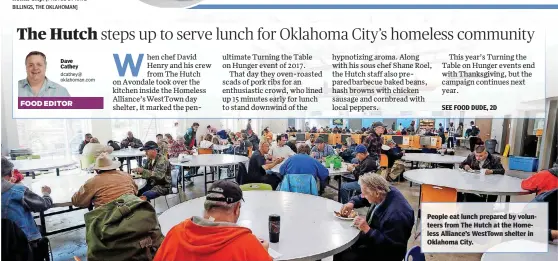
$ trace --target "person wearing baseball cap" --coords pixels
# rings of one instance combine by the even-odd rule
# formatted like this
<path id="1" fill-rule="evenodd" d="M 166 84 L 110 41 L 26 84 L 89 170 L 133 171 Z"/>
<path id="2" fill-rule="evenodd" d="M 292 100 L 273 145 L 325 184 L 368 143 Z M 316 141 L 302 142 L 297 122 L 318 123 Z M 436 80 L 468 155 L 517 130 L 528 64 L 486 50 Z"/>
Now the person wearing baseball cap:
<path id="1" fill-rule="evenodd" d="M 295 152 L 288 146 L 286 146 L 286 142 L 288 141 L 288 135 L 286 134 L 282 134 L 277 136 L 277 145 L 273 147 L 270 151 L 270 155 L 272 156 L 272 159 L 283 158 L 287 158 L 293 155 L 295 155 Z"/>
<path id="2" fill-rule="evenodd" d="M 367 150 L 370 156 L 377 161 L 379 161 L 381 152 L 382 140 L 381 136 L 384 134 L 385 130 L 385 125 L 381 122 L 377 121 L 379 122 L 374 122 L 372 126 L 372 131 L 368 137 L 366 141 L 366 144 L 368 144 Z"/>
<path id="3" fill-rule="evenodd" d="M 144 166 L 133 169 L 133 172 L 139 174 L 143 178 L 147 180 L 147 183 L 145 187 L 139 190 L 139 195 L 142 199 L 147 200 L 158 198 L 156 197 L 167 195 L 171 189 L 171 165 L 167 157 L 160 154 L 159 152 L 159 148 L 156 142 L 148 140 L 140 150 L 146 152 L 147 160 L 144 164 Z"/>
<path id="4" fill-rule="evenodd" d="M 343 183 L 339 192 L 339 196 L 342 204 L 348 203 L 350 193 L 353 191 L 360 193 L 360 186 L 358 182 L 360 176 L 366 173 L 371 172 L 376 172 L 378 168 L 377 161 L 370 156 L 365 146 L 361 144 L 358 144 L 355 149 L 356 157 L 360 164 L 352 164 L 347 167 L 347 170 L 352 172 L 354 176 L 354 181 L 346 182 Z"/>
<path id="5" fill-rule="evenodd" d="M 322 160 L 326 157 L 335 154 L 335 151 L 331 145 L 327 144 L 326 143 L 322 138 L 318 137 L 314 142 L 315 146 L 312 148 L 311 153 L 311 157 L 312 155 L 315 159 Z"/>
<path id="6" fill-rule="evenodd" d="M 243 194 L 239 185 L 232 181 L 226 180 L 218 180 L 212 184 L 205 199 L 203 217 L 194 216 L 173 227 L 167 234 L 153 261 L 180 260 L 253 260 L 271 261 L 272 257 L 268 253 L 269 243 L 256 237 L 250 229 L 237 225 L 243 200 Z"/>

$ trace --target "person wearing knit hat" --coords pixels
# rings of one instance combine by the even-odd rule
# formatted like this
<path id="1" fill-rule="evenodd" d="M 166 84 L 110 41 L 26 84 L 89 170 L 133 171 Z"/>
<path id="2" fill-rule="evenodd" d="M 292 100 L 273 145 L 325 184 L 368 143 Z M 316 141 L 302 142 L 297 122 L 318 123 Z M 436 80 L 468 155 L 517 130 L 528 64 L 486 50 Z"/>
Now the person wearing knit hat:
<path id="1" fill-rule="evenodd" d="M 116 199 L 125 194 L 136 195 L 138 190 L 137 186 L 130 175 L 125 172 L 119 170 L 121 163 L 118 161 L 113 161 L 107 153 L 102 153 L 96 160 L 92 168 L 98 174 L 85 182 L 80 188 L 72 197 L 72 205 L 79 207 L 88 207 L 92 204 L 96 208 L 104 205 Z"/>

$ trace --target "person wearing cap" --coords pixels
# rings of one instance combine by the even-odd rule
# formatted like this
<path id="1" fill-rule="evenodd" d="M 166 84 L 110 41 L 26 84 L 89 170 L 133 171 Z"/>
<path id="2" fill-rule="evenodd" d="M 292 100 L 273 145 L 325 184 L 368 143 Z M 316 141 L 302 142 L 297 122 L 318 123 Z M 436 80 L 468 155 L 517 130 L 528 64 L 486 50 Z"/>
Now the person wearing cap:
<path id="1" fill-rule="evenodd" d="M 184 135 L 185 144 L 188 149 L 192 149 L 197 144 L 196 139 L 196 134 L 199 127 L 199 123 L 195 122 L 194 122 L 190 128 L 188 129 Z"/>
<path id="2" fill-rule="evenodd" d="M 21 184 L 14 184 L 10 182 L 14 169 L 14 164 L 2 156 L 1 163 L 1 172 L 2 176 L 1 185 L 1 215 L 2 219 L 8 219 L 15 223 L 24 233 L 30 243 L 34 243 L 42 237 L 31 212 L 38 212 L 45 211 L 52 207 L 51 189 L 47 186 L 41 187 L 42 197 L 36 194 L 27 187 Z"/>
<path id="3" fill-rule="evenodd" d="M 188 261 L 243 260 L 272 261 L 272 257 L 268 253 L 269 243 L 256 237 L 249 228 L 237 225 L 241 210 L 241 206 L 243 199 L 243 193 L 239 186 L 234 182 L 226 180 L 218 180 L 212 184 L 205 199 L 203 217 L 194 216 L 187 219 L 172 228 L 167 234 L 155 256 L 154 261 L 164 261 L 175 260 Z"/>
<path id="4" fill-rule="evenodd" d="M 326 181 L 329 175 L 329 170 L 321 163 L 315 159 L 309 156 L 310 152 L 310 147 L 305 144 L 301 144 L 298 148 L 298 153 L 295 155 L 288 158 L 281 166 L 279 171 L 281 176 L 296 174 L 310 174 L 321 181 L 320 184 L 321 190 L 325 189 Z"/>
<path id="5" fill-rule="evenodd" d="M 379 161 L 381 152 L 382 140 L 381 136 L 384 134 L 385 128 L 384 124 L 381 122 L 375 122 L 372 126 L 373 131 L 371 133 L 368 137 L 366 141 L 368 145 L 367 149 L 368 153 L 374 160 Z"/>
<path id="6" fill-rule="evenodd" d="M 145 151 L 147 159 L 143 167 L 136 168 L 132 171 L 141 175 L 147 182 L 146 186 L 139 191 L 140 197 L 145 200 L 151 200 L 161 196 L 167 195 L 170 191 L 171 187 L 171 165 L 166 157 L 159 154 L 159 149 L 157 145 L 154 141 L 149 141 L 139 150 Z"/>
<path id="7" fill-rule="evenodd" d="M 296 154 L 295 153 L 289 146 L 285 146 L 288 139 L 288 135 L 286 134 L 282 134 L 277 137 L 277 145 L 273 147 L 270 151 L 270 155 L 272 156 L 272 159 L 283 158 L 287 158 Z"/>
<path id="8" fill-rule="evenodd" d="M 96 208 L 104 205 L 126 194 L 136 195 L 138 192 L 138 188 L 132 178 L 128 173 L 118 170 L 120 166 L 120 162 L 111 160 L 107 153 L 103 153 L 97 157 L 93 168 L 97 174 L 93 177 L 85 182 L 80 188 L 72 197 L 72 204 L 77 207 L 87 208 L 92 204 Z"/>
<path id="9" fill-rule="evenodd" d="M 352 172 L 352 174 L 354 177 L 354 181 L 346 182 L 342 183 L 341 188 L 339 191 L 339 196 L 342 204 L 348 203 L 351 192 L 361 193 L 360 188 L 358 181 L 360 176 L 366 173 L 371 172 L 376 172 L 378 168 L 377 161 L 370 156 L 365 146 L 360 144 L 355 147 L 356 157 L 359 161 L 358 165 L 353 164 L 348 166 L 347 170 Z"/>
<path id="10" fill-rule="evenodd" d="M 283 158 L 277 158 L 271 161 L 266 161 L 265 156 L 270 150 L 270 144 L 267 140 L 262 140 L 259 145 L 259 150 L 253 152 L 249 162 L 248 167 L 247 176 L 243 178 L 243 183 L 263 183 L 271 185 L 274 191 L 278 185 L 281 181 L 281 178 L 274 173 L 271 172 L 271 169 L 282 162 L 283 162 Z"/>
<path id="11" fill-rule="evenodd" d="M 318 137 L 315 141 L 315 146 L 311 149 L 311 154 L 315 159 L 322 160 L 326 157 L 331 155 L 335 155 L 335 151 L 331 145 L 325 143 L 325 141 L 320 137 Z"/>

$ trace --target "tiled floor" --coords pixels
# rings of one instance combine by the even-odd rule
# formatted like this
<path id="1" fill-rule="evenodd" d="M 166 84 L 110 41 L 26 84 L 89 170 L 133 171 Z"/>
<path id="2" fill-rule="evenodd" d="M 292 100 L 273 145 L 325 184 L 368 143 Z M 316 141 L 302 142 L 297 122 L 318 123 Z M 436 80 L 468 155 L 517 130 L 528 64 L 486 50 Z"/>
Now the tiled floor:
<path id="1" fill-rule="evenodd" d="M 52 236 L 50 238 L 55 261 L 64 261 L 73 260 L 73 256 L 77 256 L 86 261 L 86 254 L 87 248 L 85 242 L 85 229 L 80 229 Z M 81 210 L 51 217 L 47 217 L 47 223 L 49 230 L 61 228 L 82 223 L 85 210 Z M 481 254 L 427 254 L 427 261 L 476 261 L 480 260 Z M 418 186 L 409 187 L 408 182 L 402 182 L 395 185 L 404 195 L 416 211 L 418 204 Z M 189 198 L 195 198 L 203 195 L 203 177 L 197 177 L 194 182 L 194 186 L 187 187 L 186 191 Z M 158 213 L 165 211 L 167 207 L 163 198 L 156 199 L 156 209 Z M 524 196 L 512 197 L 512 201 L 521 202 L 529 201 L 534 197 L 530 195 Z M 336 199 L 337 191 L 327 188 L 324 196 L 331 199 Z M 523 178 L 528 177 L 531 173 L 513 171 L 511 175 Z M 169 196 L 168 201 L 171 206 L 177 204 L 178 200 L 176 196 Z M 408 243 L 409 247 L 420 244 L 420 237 L 415 241 L 413 236 Z M 458 151 L 457 155 L 467 155 L 468 151 Z M 71 175 L 73 171 L 64 171 L 61 175 Z M 507 168 L 507 159 L 503 159 L 504 168 Z M 42 174 L 40 178 L 45 178 Z"/>

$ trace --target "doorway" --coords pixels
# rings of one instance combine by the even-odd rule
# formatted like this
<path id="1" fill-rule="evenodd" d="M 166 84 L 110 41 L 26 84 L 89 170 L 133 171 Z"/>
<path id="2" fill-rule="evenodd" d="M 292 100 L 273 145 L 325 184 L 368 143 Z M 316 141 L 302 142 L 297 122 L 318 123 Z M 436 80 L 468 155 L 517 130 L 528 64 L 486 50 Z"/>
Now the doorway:
<path id="1" fill-rule="evenodd" d="M 475 119 L 475 124 L 480 130 L 480 132 L 478 136 L 480 138 L 484 141 L 488 140 L 486 139 L 491 139 L 492 121 L 492 119 Z"/>

